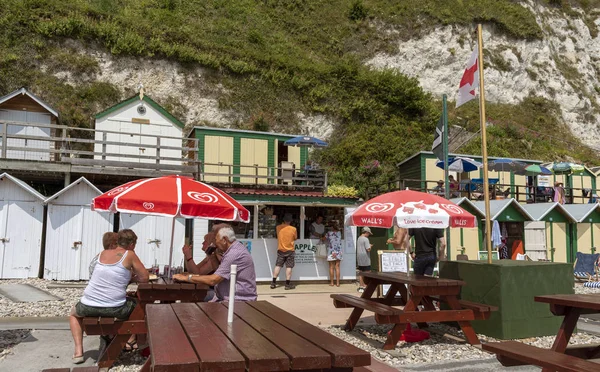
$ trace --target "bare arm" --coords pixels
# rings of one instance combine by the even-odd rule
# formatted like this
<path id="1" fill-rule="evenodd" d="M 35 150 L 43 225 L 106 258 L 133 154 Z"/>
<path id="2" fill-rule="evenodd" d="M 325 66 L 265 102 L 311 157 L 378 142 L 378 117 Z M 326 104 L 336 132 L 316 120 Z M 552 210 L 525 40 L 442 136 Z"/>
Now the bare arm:
<path id="1" fill-rule="evenodd" d="M 445 260 L 446 244 L 444 236 L 438 239 L 440 243 L 438 253 L 438 260 Z"/>
<path id="2" fill-rule="evenodd" d="M 408 232 L 406 229 L 402 228 L 398 228 L 394 234 L 393 238 L 387 240 L 387 244 L 391 244 L 395 246 L 394 247 L 399 249 L 403 249 L 409 246 L 405 244 L 406 240 L 407 235 L 408 237 Z"/>
<path id="3" fill-rule="evenodd" d="M 149 279 L 149 274 L 145 267 L 137 255 L 132 251 L 129 252 L 134 254 L 131 255 L 132 259 L 132 268 L 136 283 L 147 283 Z"/>
<path id="4" fill-rule="evenodd" d="M 189 276 L 182 274 L 175 274 L 172 279 L 182 282 L 187 282 L 194 283 L 203 284 L 211 286 L 214 286 L 224 280 L 224 278 L 220 276 L 215 274 L 207 275 L 193 275 L 190 281 Z"/>

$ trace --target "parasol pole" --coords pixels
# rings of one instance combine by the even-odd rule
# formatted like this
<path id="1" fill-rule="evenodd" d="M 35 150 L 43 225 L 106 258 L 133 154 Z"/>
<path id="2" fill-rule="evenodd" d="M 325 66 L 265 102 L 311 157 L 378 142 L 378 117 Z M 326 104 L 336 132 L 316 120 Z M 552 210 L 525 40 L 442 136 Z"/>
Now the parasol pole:
<path id="1" fill-rule="evenodd" d="M 172 260 L 174 245 L 174 239 L 175 227 L 176 217 L 174 216 L 172 220 L 172 229 L 170 245 L 169 262 L 169 271 L 167 275 L 171 275 L 170 274 L 172 271 Z"/>
<path id="2" fill-rule="evenodd" d="M 488 162 L 487 149 L 486 123 L 485 106 L 483 63 L 483 50 L 482 25 L 478 24 L 477 28 L 478 40 L 478 66 L 480 89 L 479 100 L 480 98 L 480 122 L 482 146 L 483 174 L 484 199 L 485 207 L 485 217 L 486 245 L 488 256 L 487 260 L 490 265 L 492 262 L 491 231 L 491 224 L 489 190 Z"/>
<path id="3" fill-rule="evenodd" d="M 447 97 L 445 93 L 442 97 L 443 101 L 442 119 L 444 128 L 443 129 L 443 154 L 444 158 L 443 160 L 445 165 L 444 170 L 444 195 L 447 200 L 451 199 L 450 198 L 449 171 L 449 165 L 448 163 L 449 159 L 448 136 L 449 138 L 448 127 L 447 104 Z M 446 230 L 446 260 L 450 261 L 450 257 L 451 253 L 450 248 L 450 223 Z M 436 254 L 437 257 L 437 251 Z"/>

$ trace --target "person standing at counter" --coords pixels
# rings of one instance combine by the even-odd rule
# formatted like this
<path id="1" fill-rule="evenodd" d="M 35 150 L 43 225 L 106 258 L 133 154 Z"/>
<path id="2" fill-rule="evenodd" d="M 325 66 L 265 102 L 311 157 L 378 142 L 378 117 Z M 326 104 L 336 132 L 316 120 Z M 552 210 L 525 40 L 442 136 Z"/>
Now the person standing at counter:
<path id="1" fill-rule="evenodd" d="M 371 264 L 370 253 L 372 246 L 368 238 L 372 233 L 370 227 L 363 227 L 362 232 L 360 236 L 357 241 L 357 263 L 359 271 L 364 272 L 371 271 Z M 357 292 L 363 292 L 365 288 L 364 278 L 361 276 L 359 276 L 359 280 L 360 284 Z"/>
<path id="2" fill-rule="evenodd" d="M 323 225 L 323 221 L 324 217 L 322 215 L 318 215 L 315 221 L 311 224 L 309 228 L 310 230 L 310 239 L 318 239 L 322 240 L 325 234 L 325 226 Z"/>
<path id="3" fill-rule="evenodd" d="M 297 229 L 293 226 L 291 226 L 292 218 L 291 214 L 287 213 L 284 216 L 282 224 L 278 225 L 276 229 L 278 241 L 278 247 L 276 265 L 273 272 L 272 282 L 270 286 L 271 290 L 276 288 L 276 281 L 281 269 L 285 265 L 286 267 L 286 279 L 285 290 L 291 290 L 295 288 L 295 285 L 291 284 L 292 270 L 295 264 L 295 250 L 294 243 L 297 238 Z"/>
<path id="4" fill-rule="evenodd" d="M 331 225 L 331 230 L 324 234 L 328 244 L 328 255 L 327 259 L 329 266 L 330 282 L 330 286 L 334 286 L 334 275 L 336 279 L 336 286 L 340 288 L 340 265 L 342 258 L 342 236 L 337 222 L 333 221 Z"/>

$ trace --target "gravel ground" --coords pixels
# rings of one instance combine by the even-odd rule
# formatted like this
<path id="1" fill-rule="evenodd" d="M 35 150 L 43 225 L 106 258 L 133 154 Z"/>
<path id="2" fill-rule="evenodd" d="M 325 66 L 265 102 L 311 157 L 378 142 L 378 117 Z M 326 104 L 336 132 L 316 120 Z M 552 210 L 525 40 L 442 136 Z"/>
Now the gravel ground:
<path id="1" fill-rule="evenodd" d="M 441 335 L 448 334 L 465 339 L 460 330 L 443 324 L 434 324 L 430 326 L 430 339 L 419 343 L 400 342 L 392 352 L 383 351 L 382 348 L 391 325 L 358 325 L 352 332 L 345 332 L 341 326 L 324 327 L 324 329 L 336 336 L 371 353 L 373 357 L 396 368 L 416 364 L 463 360 L 489 359 L 490 355 L 473 346 Z M 0 280 L 0 284 L 30 284 L 44 290 L 64 300 L 61 301 L 47 301 L 32 303 L 15 303 L 0 296 L 0 317 L 34 317 L 67 316 L 71 308 L 80 298 L 83 293 L 83 288 L 48 288 L 48 284 L 62 284 L 55 282 L 39 279 L 27 279 L 25 280 Z M 121 372 L 132 372 L 139 371 L 146 359 L 139 352 L 122 353 L 110 371 Z M 12 347 L 20 342 L 29 335 L 29 330 L 18 330 L 14 331 L 0 331 L 0 360 L 10 353 Z M 576 333 L 571 339 L 571 344 L 600 343 L 600 337 L 583 333 Z M 524 339 L 519 341 L 540 347 L 549 348 L 554 340 L 553 336 Z M 575 293 L 600 293 L 600 289 L 586 288 L 580 283 L 575 283 Z M 479 334 L 481 342 L 492 342 L 497 340 Z"/>

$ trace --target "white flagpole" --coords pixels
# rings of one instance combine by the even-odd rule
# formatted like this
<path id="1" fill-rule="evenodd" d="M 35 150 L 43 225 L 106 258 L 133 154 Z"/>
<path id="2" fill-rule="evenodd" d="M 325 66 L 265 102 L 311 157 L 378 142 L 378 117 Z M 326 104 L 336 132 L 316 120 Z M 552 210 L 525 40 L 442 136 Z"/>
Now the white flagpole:
<path id="1" fill-rule="evenodd" d="M 478 36 L 478 66 L 479 78 L 480 92 L 479 96 L 480 100 L 480 122 L 482 145 L 483 175 L 484 198 L 485 208 L 486 245 L 488 254 L 488 264 L 492 263 L 491 230 L 491 224 L 489 190 L 488 164 L 487 149 L 486 123 L 485 104 L 483 64 L 483 50 L 482 29 L 482 25 L 478 24 L 477 28 Z"/>
<path id="2" fill-rule="evenodd" d="M 231 324 L 233 321 L 234 308 L 235 296 L 236 281 L 237 275 L 237 265 L 231 265 L 230 274 L 230 288 L 229 292 L 228 315 L 228 324 Z"/>

